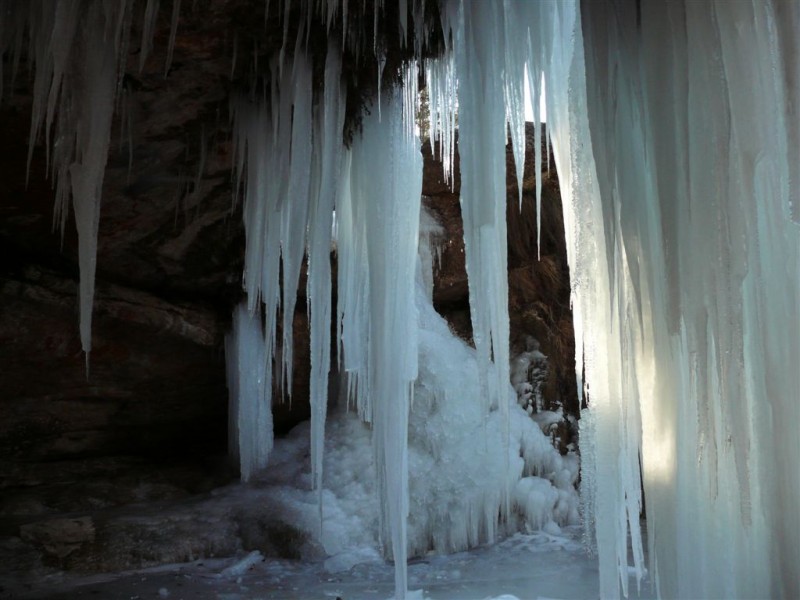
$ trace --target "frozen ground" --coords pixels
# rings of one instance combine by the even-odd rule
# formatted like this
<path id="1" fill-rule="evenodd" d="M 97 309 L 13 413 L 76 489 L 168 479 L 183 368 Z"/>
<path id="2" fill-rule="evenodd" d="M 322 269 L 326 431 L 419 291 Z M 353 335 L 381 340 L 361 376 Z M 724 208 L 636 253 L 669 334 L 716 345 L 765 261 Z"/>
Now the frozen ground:
<path id="1" fill-rule="evenodd" d="M 360 564 L 345 572 L 334 574 L 326 572 L 322 562 L 309 562 L 263 559 L 255 553 L 238 559 L 216 559 L 97 577 L 56 581 L 42 580 L 41 586 L 12 597 L 57 599 L 92 598 L 115 600 L 139 600 L 169 598 L 173 600 L 208 599 L 228 600 L 340 598 L 344 600 L 386 599 L 392 597 L 394 586 L 392 565 L 381 562 Z M 448 556 L 432 556 L 409 563 L 409 589 L 417 591 L 417 597 L 434 600 L 459 600 L 497 598 L 505 595 L 523 599 L 586 599 L 599 597 L 597 562 L 585 550 L 580 540 L 581 529 L 570 526 L 557 536 L 541 533 L 516 535 L 499 543 Z M 631 598 L 653 598 L 649 580 L 645 579 L 641 595 L 636 594 L 635 583 L 631 581 Z"/>

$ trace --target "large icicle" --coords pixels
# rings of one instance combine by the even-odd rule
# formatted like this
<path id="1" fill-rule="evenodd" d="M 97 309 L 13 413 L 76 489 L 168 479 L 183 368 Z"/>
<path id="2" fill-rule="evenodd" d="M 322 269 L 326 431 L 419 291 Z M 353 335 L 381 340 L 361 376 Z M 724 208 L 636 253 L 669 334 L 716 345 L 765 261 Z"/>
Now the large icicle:
<path id="1" fill-rule="evenodd" d="M 80 292 L 80 328 L 82 348 L 86 354 L 87 370 L 91 348 L 91 330 L 101 196 L 110 139 L 117 79 L 118 60 L 117 52 L 119 41 L 121 16 L 117 11 L 124 11 L 124 6 L 115 10 L 99 3 L 93 3 L 89 9 L 86 34 L 83 43 L 83 73 L 76 75 L 84 78 L 82 93 L 71 99 L 69 110 L 77 112 L 75 136 L 76 152 L 75 159 L 69 168 L 75 217 L 79 238 Z M 74 82 L 70 88 L 75 89 Z"/>
<path id="2" fill-rule="evenodd" d="M 323 101 L 316 108 L 314 124 L 315 158 L 315 168 L 308 227 L 309 240 L 307 297 L 310 314 L 311 353 L 311 372 L 310 379 L 312 480 L 319 493 L 320 524 L 322 524 L 323 458 L 325 425 L 328 400 L 328 376 L 330 367 L 332 294 L 330 253 L 336 192 L 340 184 L 343 162 L 343 137 L 345 98 L 341 83 L 341 58 L 338 50 L 333 44 L 329 44 L 326 62 Z"/>
<path id="3" fill-rule="evenodd" d="M 68 0 L 53 2 L 46 0 L 32 0 L 28 2 L 4 2 L 0 7 L 3 20 L 15 25 L 13 37 L 4 33 L 0 38 L 0 52 L 12 54 L 12 78 L 22 53 L 22 38 L 27 27 L 29 42 L 28 58 L 33 75 L 33 98 L 28 160 L 29 166 L 36 143 L 43 134 L 49 170 L 55 178 L 56 195 L 54 222 L 60 226 L 63 237 L 71 197 L 79 239 L 80 299 L 80 336 L 88 367 L 91 348 L 91 323 L 101 197 L 117 91 L 122 65 L 126 61 L 132 0 L 115 2 Z M 144 44 L 151 44 L 152 27 L 145 27 Z"/>
<path id="4" fill-rule="evenodd" d="M 417 355 L 415 294 L 415 275 L 422 177 L 422 162 L 419 141 L 413 134 L 415 93 L 393 90 L 384 101 L 381 120 L 374 111 L 364 119 L 363 136 L 354 143 L 351 170 L 351 202 L 363 218 L 366 247 L 364 252 L 368 265 L 369 304 L 368 371 L 373 432 L 382 520 L 385 532 L 389 535 L 395 563 L 396 599 L 401 600 L 407 596 L 406 570 L 408 498 L 408 417 L 413 387 L 417 374 Z M 355 239 L 347 239 L 340 228 L 338 246 L 360 243 L 357 229 Z M 406 78 L 406 85 L 415 80 L 414 76 Z"/>
<path id="5" fill-rule="evenodd" d="M 507 411 L 507 403 L 500 400 L 510 382 L 507 272 L 505 158 L 506 128 L 505 93 L 503 75 L 505 61 L 503 4 L 492 2 L 466 2 L 448 5 L 448 20 L 453 28 L 455 63 L 458 75 L 459 149 L 461 172 L 461 199 L 473 334 L 487 404 Z"/>
<path id="6" fill-rule="evenodd" d="M 289 153 L 288 174 L 288 188 L 285 196 L 280 196 L 282 271 L 283 290 L 282 351 L 282 367 L 279 374 L 285 392 L 291 395 L 293 356 L 293 322 L 299 278 L 306 246 L 306 236 L 309 201 L 313 144 L 312 137 L 312 70 L 310 61 L 302 52 L 294 55 L 289 82 L 283 78 L 280 96 L 282 105 L 281 126 L 291 127 L 290 143 L 281 150 Z M 278 146 L 274 151 L 281 151 Z"/>

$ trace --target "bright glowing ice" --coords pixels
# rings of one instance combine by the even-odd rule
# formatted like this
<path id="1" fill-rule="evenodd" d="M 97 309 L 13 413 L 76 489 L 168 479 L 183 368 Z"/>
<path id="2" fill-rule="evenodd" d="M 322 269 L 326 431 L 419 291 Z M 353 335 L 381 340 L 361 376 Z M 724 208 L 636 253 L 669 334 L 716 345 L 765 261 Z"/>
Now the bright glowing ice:
<path id="1" fill-rule="evenodd" d="M 630 441 L 619 444 L 597 432 L 597 449 L 610 444 L 622 468 L 617 477 L 626 491 L 612 502 L 634 511 L 629 495 L 635 487 L 640 434 L 652 567 L 663 597 L 796 597 L 800 592 L 800 521 L 795 507 L 800 499 L 800 472 L 788 457 L 799 455 L 798 437 L 786 429 L 800 417 L 797 320 L 800 310 L 800 232 L 792 217 L 792 199 L 797 197 L 796 148 L 797 56 L 796 28 L 800 14 L 791 2 L 643 3 L 640 8 L 589 4 L 585 12 L 587 112 L 597 171 L 599 224 L 591 243 L 608 265 L 594 275 L 599 293 L 579 297 L 577 306 L 595 343 L 586 343 L 591 404 L 606 377 L 620 433 Z M 598 534 L 601 494 L 609 492 L 598 453 Z M 601 328 L 601 312 L 610 316 L 609 328 Z M 586 205 L 575 196 L 575 215 Z M 578 243 L 579 263 L 587 251 Z"/>

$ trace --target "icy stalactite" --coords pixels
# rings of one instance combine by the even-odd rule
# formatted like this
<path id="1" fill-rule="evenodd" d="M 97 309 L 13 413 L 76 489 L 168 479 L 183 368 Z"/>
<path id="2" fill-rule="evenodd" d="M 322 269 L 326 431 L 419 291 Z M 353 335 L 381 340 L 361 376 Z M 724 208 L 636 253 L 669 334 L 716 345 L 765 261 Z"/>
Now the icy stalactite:
<path id="1" fill-rule="evenodd" d="M 452 52 L 445 56 L 427 61 L 425 69 L 429 103 L 429 128 L 430 142 L 432 154 L 442 162 L 444 179 L 452 185 L 454 184 L 453 164 L 455 154 L 457 102 L 457 84 L 455 74 L 455 67 Z"/>
<path id="2" fill-rule="evenodd" d="M 332 242 L 333 214 L 344 165 L 342 139 L 344 124 L 345 95 L 341 85 L 341 57 L 334 45 L 329 45 L 326 61 L 324 95 L 322 103 L 316 107 L 314 121 L 315 155 L 308 226 L 308 270 L 307 295 L 310 314 L 311 360 L 310 391 L 311 417 L 311 449 L 312 481 L 319 493 L 320 523 L 322 525 L 323 459 L 325 429 L 328 401 L 328 377 L 331 361 L 332 288 L 330 255 Z"/>
<path id="3" fill-rule="evenodd" d="M 348 393 L 348 402 L 353 402 L 360 417 L 367 422 L 373 421 L 369 398 L 369 375 L 367 367 L 367 355 L 369 328 L 369 265 L 366 254 L 364 207 L 360 205 L 351 190 L 350 177 L 344 177 L 337 201 L 336 216 L 337 222 L 338 296 L 337 315 L 339 369 L 347 377 Z M 348 151 L 345 155 L 345 172 L 349 173 L 353 154 Z"/>
<path id="4" fill-rule="evenodd" d="M 37 141 L 44 141 L 48 169 L 56 183 L 54 223 L 60 227 L 63 240 L 71 198 L 79 238 L 80 298 L 80 331 L 82 347 L 88 359 L 91 348 L 91 327 L 99 220 L 102 190 L 113 119 L 123 64 L 126 59 L 131 20 L 132 0 L 114 2 L 67 0 L 60 2 L 38 1 L 27 2 L 4 2 L 0 7 L 4 23 L 14 23 L 13 32 L 0 35 L 0 52 L 12 54 L 11 63 L 15 74 L 23 48 L 22 40 L 27 32 L 28 41 L 27 58 L 33 74 L 33 98 L 28 160 L 30 164 Z M 152 43 L 152 28 L 145 27 L 144 46 Z"/>
<path id="5" fill-rule="evenodd" d="M 299 278 L 306 245 L 306 235 L 310 193 L 312 153 L 313 148 L 312 131 L 313 116 L 312 105 L 312 70 L 310 59 L 300 52 L 293 57 L 288 82 L 281 89 L 280 97 L 285 117 L 291 120 L 291 133 L 289 145 L 282 146 L 284 152 L 289 152 L 287 194 L 278 198 L 281 220 L 281 243 L 283 295 L 282 310 L 283 314 L 282 325 L 283 342 L 281 347 L 282 363 L 279 379 L 285 392 L 291 395 L 293 356 L 293 322 Z"/>
<path id="6" fill-rule="evenodd" d="M 438 222 L 430 210 L 423 208 L 420 215 L 419 247 L 420 273 L 421 283 L 427 297 L 432 303 L 434 284 L 434 276 L 441 263 L 442 246 L 446 230 Z"/>
<path id="7" fill-rule="evenodd" d="M 273 420 L 269 389 L 271 385 L 267 363 L 271 360 L 267 352 L 259 311 L 253 315 L 244 302 L 234 310 L 233 326 L 225 341 L 227 383 L 229 391 L 229 454 L 239 468 L 242 481 L 247 482 L 264 470 L 268 463 L 273 444 Z"/>
<path id="8" fill-rule="evenodd" d="M 364 254 L 369 269 L 368 356 L 369 396 L 382 522 L 391 543 L 395 564 L 396 598 L 406 597 L 406 567 L 404 558 L 407 551 L 406 519 L 408 515 L 408 415 L 412 398 L 413 383 L 417 376 L 417 342 L 413 324 L 416 320 L 414 288 L 422 176 L 422 160 L 418 139 L 413 133 L 416 95 L 394 90 L 385 102 L 382 119 L 378 119 L 376 111 L 365 119 L 363 134 L 354 144 L 351 167 L 351 194 L 353 203 L 363 215 L 365 242 Z M 339 233 L 338 247 L 351 243 Z"/>
<path id="9" fill-rule="evenodd" d="M 479 358 L 480 377 L 486 403 L 506 409 L 507 403 L 499 401 L 509 382 L 509 338 L 507 281 L 505 156 L 506 126 L 505 94 L 503 75 L 505 63 L 503 5 L 499 3 L 468 3 L 448 5 L 458 84 L 459 146 L 461 181 L 461 199 L 473 335 Z"/>

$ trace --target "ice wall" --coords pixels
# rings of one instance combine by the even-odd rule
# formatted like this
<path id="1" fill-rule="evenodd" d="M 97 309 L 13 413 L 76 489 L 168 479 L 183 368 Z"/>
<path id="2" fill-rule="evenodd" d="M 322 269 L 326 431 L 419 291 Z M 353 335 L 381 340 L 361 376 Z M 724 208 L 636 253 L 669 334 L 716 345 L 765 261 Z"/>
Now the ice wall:
<path id="1" fill-rule="evenodd" d="M 745 597 L 763 595 L 797 595 L 798 524 L 794 507 L 800 493 L 794 436 L 784 428 L 797 420 L 798 301 L 797 154 L 798 47 L 793 32 L 800 22 L 793 4 L 740 2 L 617 4 L 560 2 L 483 4 L 446 2 L 445 25 L 453 30 L 454 78 L 442 59 L 432 69 L 431 129 L 447 147 L 450 103 L 439 96 L 457 80 L 459 135 L 470 285 L 481 280 L 481 294 L 489 285 L 479 271 L 498 257 L 497 238 L 488 255 L 475 250 L 492 228 L 491 208 L 470 199 L 476 188 L 490 198 L 500 170 L 490 166 L 500 147 L 491 134 L 506 127 L 499 106 L 503 99 L 513 141 L 515 126 L 515 64 L 545 74 L 548 118 L 563 195 L 576 333 L 576 370 L 590 406 L 582 420 L 583 502 L 590 542 L 598 547 L 603 598 L 626 594 L 630 559 L 640 578 L 644 567 L 639 523 L 641 462 L 647 494 L 651 569 L 663 596 Z M 494 341 L 500 331 L 497 319 L 481 317 L 497 296 L 471 299 L 475 328 Z M 528 37 L 527 55 L 502 44 L 514 33 L 515 42 Z M 480 165 L 469 158 L 475 146 L 485 151 Z"/>
<path id="2" fill-rule="evenodd" d="M 640 435 L 651 563 L 662 597 L 796 597 L 800 591 L 800 523 L 796 507 L 800 501 L 798 436 L 789 430 L 800 417 L 797 326 L 800 306 L 797 153 L 798 52 L 796 34 L 800 19 L 797 4 L 781 2 L 686 2 L 630 4 L 583 3 L 588 119 L 599 185 L 593 203 L 598 220 L 586 247 L 575 243 L 578 264 L 590 253 L 598 253 L 608 265 L 597 271 L 592 298 L 577 293 L 577 310 L 583 318 L 590 406 L 598 397 L 597 381 L 605 379 L 620 421 L 621 445 L 596 431 L 597 531 L 603 569 L 602 495 L 609 492 L 601 446 L 609 445 L 633 476 Z M 639 483 L 624 477 L 624 497 L 616 491 L 615 506 L 630 502 Z M 573 198 L 573 215 L 586 205 L 577 192 Z M 607 579 L 602 590 L 610 595 L 612 587 Z"/>

